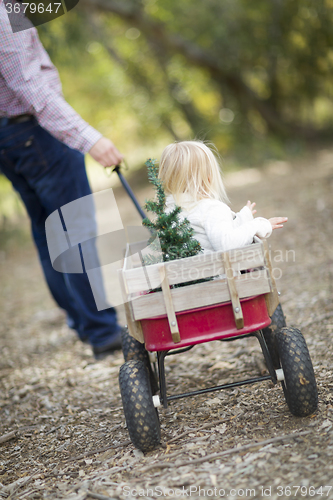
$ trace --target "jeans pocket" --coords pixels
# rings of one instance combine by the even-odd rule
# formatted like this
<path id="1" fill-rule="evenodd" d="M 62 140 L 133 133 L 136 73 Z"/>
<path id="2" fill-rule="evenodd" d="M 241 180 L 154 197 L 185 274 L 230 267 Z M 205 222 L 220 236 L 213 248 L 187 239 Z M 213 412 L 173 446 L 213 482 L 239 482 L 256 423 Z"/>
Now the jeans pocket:
<path id="1" fill-rule="evenodd" d="M 1 160 L 12 170 L 17 174 L 21 175 L 27 179 L 27 181 L 32 181 L 37 179 L 43 175 L 48 169 L 48 164 L 40 151 L 33 135 L 31 135 L 17 143 L 1 150 L 0 155 Z"/>

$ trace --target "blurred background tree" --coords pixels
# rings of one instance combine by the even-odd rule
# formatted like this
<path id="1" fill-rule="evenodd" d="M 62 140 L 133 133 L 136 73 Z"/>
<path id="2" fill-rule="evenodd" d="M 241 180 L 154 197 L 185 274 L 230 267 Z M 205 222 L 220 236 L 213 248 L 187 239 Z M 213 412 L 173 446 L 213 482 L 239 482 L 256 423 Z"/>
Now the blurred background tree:
<path id="1" fill-rule="evenodd" d="M 222 0 L 206 0 L 202 2 L 191 0 L 80 0 L 78 6 L 65 15 L 38 28 L 41 39 L 59 71 L 66 99 L 87 121 L 113 140 L 126 157 L 131 167 L 140 167 L 148 157 L 158 157 L 166 144 L 174 140 L 197 138 L 214 142 L 230 167 L 236 165 L 259 165 L 270 159 L 282 159 L 287 155 L 300 153 L 306 147 L 330 142 L 333 134 L 333 0 Z M 100 168 L 101 181 L 106 181 Z M 0 178 L 0 191 L 5 181 Z"/>
<path id="2" fill-rule="evenodd" d="M 333 131 L 333 84 L 332 80 L 333 56 L 333 0 L 258 0 L 254 3 L 243 0 L 207 0 L 200 2 L 188 0 L 81 0 L 78 7 L 63 17 L 39 28 L 40 36 L 61 74 L 67 99 L 92 124 L 127 148 L 145 147 L 146 155 L 150 156 L 149 144 L 196 137 L 213 141 L 223 154 L 258 161 L 282 155 L 285 148 L 297 148 L 298 144 L 329 140 Z"/>

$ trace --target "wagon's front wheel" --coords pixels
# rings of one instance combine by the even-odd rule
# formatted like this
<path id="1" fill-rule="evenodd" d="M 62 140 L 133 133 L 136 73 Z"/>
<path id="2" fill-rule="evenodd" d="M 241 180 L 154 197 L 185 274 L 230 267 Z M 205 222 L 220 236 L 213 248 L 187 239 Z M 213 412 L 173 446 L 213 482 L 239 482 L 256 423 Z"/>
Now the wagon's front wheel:
<path id="1" fill-rule="evenodd" d="M 276 332 L 276 344 L 281 364 L 284 374 L 284 380 L 282 384 L 288 407 L 293 415 L 303 417 L 308 416 L 315 412 L 318 406 L 318 398 L 317 387 L 313 367 L 307 346 L 304 338 L 301 332 L 295 328 L 288 327 Z"/>
<path id="2" fill-rule="evenodd" d="M 125 417 L 130 437 L 135 447 L 144 452 L 151 451 L 159 445 L 160 441 L 160 425 L 157 411 L 154 406 L 148 370 L 144 363 L 140 360 L 130 360 L 121 366 L 119 374 L 119 383 Z"/>
<path id="3" fill-rule="evenodd" d="M 262 330 L 267 347 L 272 359 L 273 365 L 276 370 L 280 367 L 279 358 L 276 345 L 276 335 L 278 331 L 287 326 L 281 304 L 279 304 L 271 317 L 271 324 L 267 327 Z"/>
<path id="4" fill-rule="evenodd" d="M 148 363 L 148 354 L 143 344 L 138 341 L 130 335 L 127 327 L 122 329 L 121 335 L 122 337 L 122 349 L 125 362 L 134 359 L 143 361 L 145 364 Z"/>
<path id="5" fill-rule="evenodd" d="M 153 394 L 157 393 L 159 389 L 159 385 L 155 374 L 150 363 L 148 351 L 146 350 L 144 345 L 138 341 L 129 334 L 128 328 L 124 328 L 122 331 L 122 349 L 125 362 L 132 360 L 139 360 L 143 362 L 147 368 L 149 372 L 149 376 L 151 387 Z"/>

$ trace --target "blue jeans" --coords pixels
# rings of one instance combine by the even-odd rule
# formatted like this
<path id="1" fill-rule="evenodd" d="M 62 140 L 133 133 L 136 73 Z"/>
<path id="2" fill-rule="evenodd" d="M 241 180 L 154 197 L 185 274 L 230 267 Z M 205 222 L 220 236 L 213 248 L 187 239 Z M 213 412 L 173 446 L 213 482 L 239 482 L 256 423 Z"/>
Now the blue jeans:
<path id="1" fill-rule="evenodd" d="M 52 295 L 59 306 L 67 312 L 71 325 L 76 329 L 81 340 L 88 340 L 93 347 L 103 347 L 108 345 L 120 331 L 120 327 L 117 322 L 116 312 L 113 307 L 98 312 L 86 273 L 80 274 L 63 274 L 54 270 L 51 263 L 48 250 L 45 231 L 45 220 L 53 212 L 62 206 L 83 196 L 90 195 L 91 191 L 85 170 L 84 157 L 81 153 L 68 147 L 53 137 L 34 120 L 0 128 L 0 170 L 11 182 L 14 188 L 21 196 L 31 220 L 32 233 L 39 255 L 45 278 Z"/>

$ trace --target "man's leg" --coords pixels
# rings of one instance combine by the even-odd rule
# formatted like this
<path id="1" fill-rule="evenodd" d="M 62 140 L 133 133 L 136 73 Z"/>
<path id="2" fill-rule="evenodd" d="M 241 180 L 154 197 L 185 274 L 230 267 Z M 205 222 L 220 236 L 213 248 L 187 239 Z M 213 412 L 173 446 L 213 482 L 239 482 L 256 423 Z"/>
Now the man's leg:
<path id="1" fill-rule="evenodd" d="M 16 191 L 19 193 L 24 203 L 31 218 L 32 231 L 37 248 L 46 243 L 45 238 L 45 233 L 43 237 L 43 228 L 45 224 L 41 223 L 45 218 L 45 213 L 38 198 L 22 176 L 16 174 L 13 170 L 1 163 L 1 171 L 11 182 Z M 56 272 L 52 267 L 50 259 L 47 254 L 45 258 L 41 258 L 42 269 L 51 294 L 59 307 L 65 310 L 75 329 L 79 328 L 79 320 L 77 312 L 74 305 L 72 296 L 69 291 L 66 283 L 64 274 Z"/>
<path id="2" fill-rule="evenodd" d="M 79 323 L 78 331 L 81 338 L 87 337 L 94 348 L 102 348 L 112 343 L 118 335 L 120 330 L 114 308 L 98 311 L 94 300 L 86 273 L 82 274 L 71 274 L 63 275 L 54 271 L 51 264 L 46 242 L 45 231 L 45 220 L 49 214 L 68 203 L 91 193 L 85 170 L 83 156 L 78 152 L 66 147 L 37 125 L 23 127 L 21 123 L 19 129 L 15 126 L 10 126 L 12 134 L 4 138 L 0 130 L 0 145 L 2 154 L 0 158 L 2 171 L 11 181 L 22 197 L 32 221 L 32 230 L 47 282 L 52 293 L 61 307 L 66 303 L 66 309 L 73 320 Z M 63 283 L 66 288 L 66 294 L 63 294 Z M 61 296 L 65 297 L 63 301 Z"/>

